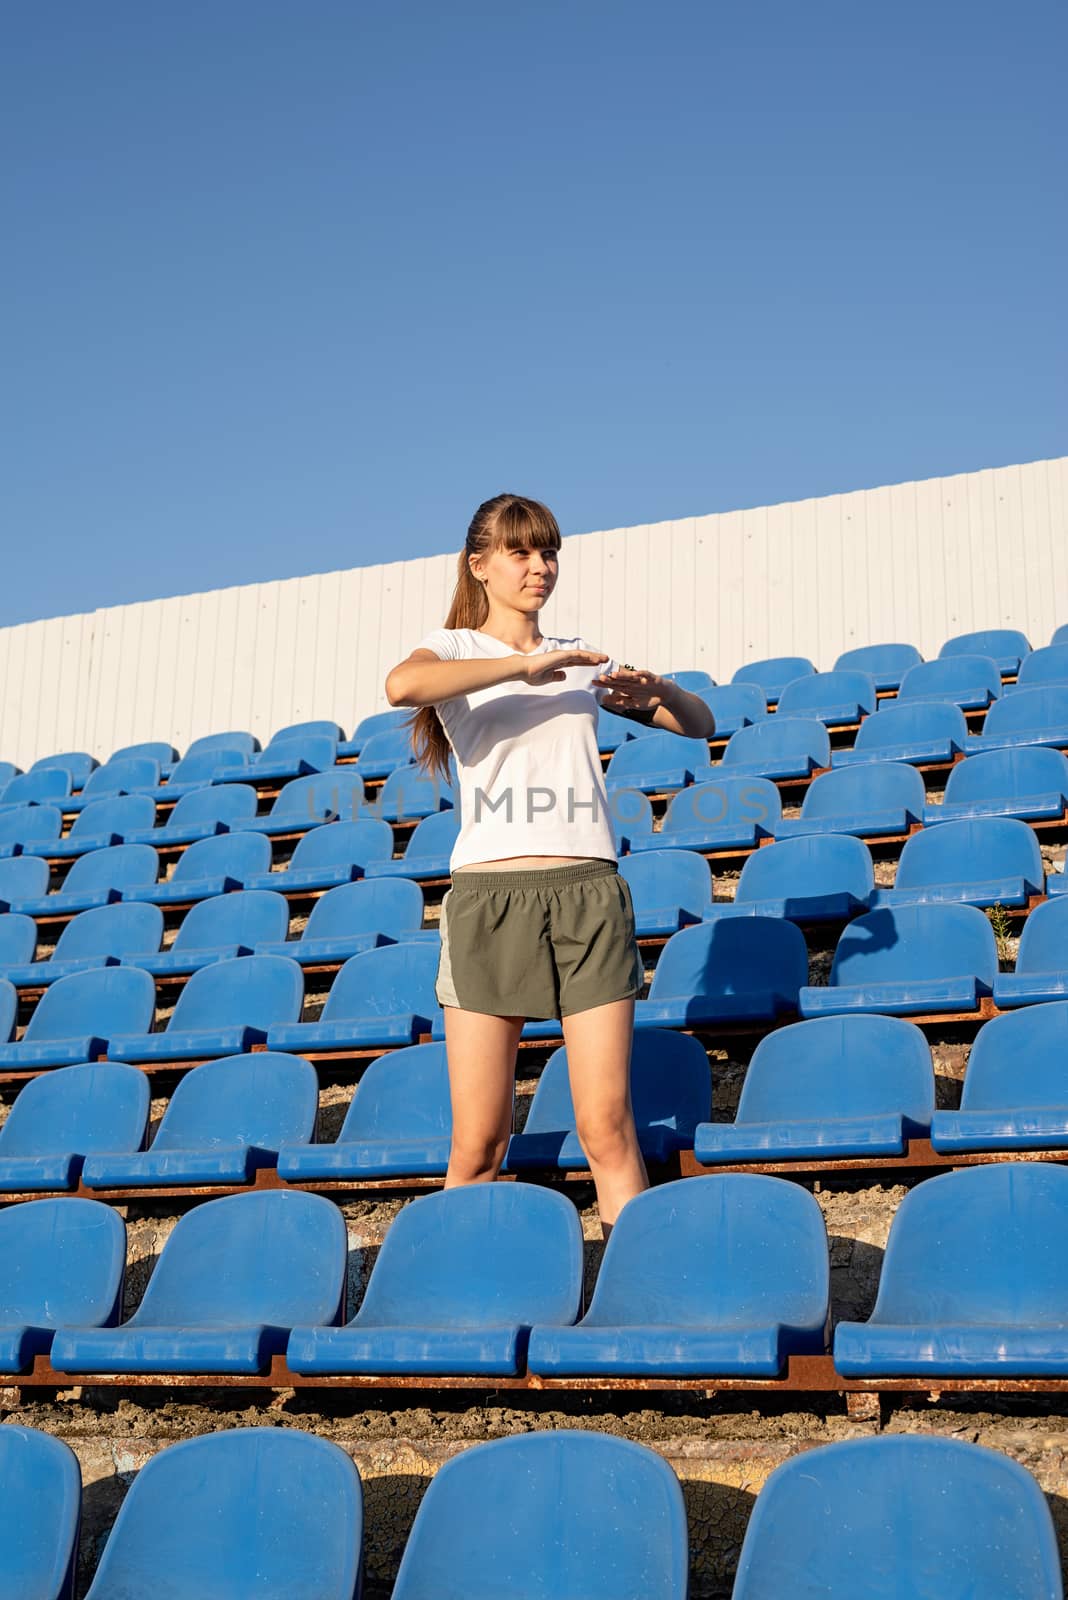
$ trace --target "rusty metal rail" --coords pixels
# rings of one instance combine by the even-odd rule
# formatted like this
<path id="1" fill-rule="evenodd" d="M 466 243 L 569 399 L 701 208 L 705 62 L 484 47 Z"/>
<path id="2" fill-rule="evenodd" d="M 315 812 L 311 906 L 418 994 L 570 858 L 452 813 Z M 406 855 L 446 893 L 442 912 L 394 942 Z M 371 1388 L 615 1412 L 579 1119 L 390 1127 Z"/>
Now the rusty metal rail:
<path id="1" fill-rule="evenodd" d="M 964 1377 L 930 1375 L 924 1377 L 860 1379 L 844 1377 L 835 1370 L 831 1354 L 790 1357 L 784 1376 L 772 1379 L 718 1377 L 713 1374 L 695 1377 L 546 1377 L 530 1374 L 514 1377 L 435 1375 L 304 1375 L 290 1371 L 283 1355 L 273 1356 L 269 1368 L 261 1374 L 57 1373 L 46 1356 L 36 1356 L 31 1372 L 7 1376 L 5 1387 L 18 1389 L 151 1388 L 325 1389 L 371 1391 L 459 1391 L 552 1394 L 696 1393 L 709 1398 L 732 1392 L 767 1396 L 805 1394 L 875 1395 L 913 1393 L 936 1399 L 944 1393 L 979 1395 L 1012 1394 L 1068 1394 L 1068 1378 Z"/>

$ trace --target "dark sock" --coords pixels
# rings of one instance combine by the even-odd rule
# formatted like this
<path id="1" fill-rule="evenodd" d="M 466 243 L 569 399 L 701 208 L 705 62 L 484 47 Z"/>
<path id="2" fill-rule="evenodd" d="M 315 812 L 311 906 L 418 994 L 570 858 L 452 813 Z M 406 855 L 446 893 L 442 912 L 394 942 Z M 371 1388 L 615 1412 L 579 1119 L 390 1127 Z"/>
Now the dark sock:
<path id="1" fill-rule="evenodd" d="M 608 1223 L 602 1223 L 601 1226 L 603 1242 L 607 1242 L 611 1235 L 614 1224 Z"/>

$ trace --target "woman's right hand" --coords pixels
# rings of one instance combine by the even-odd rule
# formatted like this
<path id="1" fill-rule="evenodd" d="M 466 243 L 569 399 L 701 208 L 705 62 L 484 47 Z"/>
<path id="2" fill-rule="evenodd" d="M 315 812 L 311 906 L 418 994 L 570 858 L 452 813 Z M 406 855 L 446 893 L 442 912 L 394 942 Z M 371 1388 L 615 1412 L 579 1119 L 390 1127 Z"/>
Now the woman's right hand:
<path id="1" fill-rule="evenodd" d="M 521 669 L 519 676 L 528 683 L 539 686 L 553 682 L 565 681 L 565 669 L 576 666 L 597 666 L 606 662 L 611 658 L 603 652 L 587 650 L 557 650 L 539 654 L 529 655 L 518 653 Z"/>

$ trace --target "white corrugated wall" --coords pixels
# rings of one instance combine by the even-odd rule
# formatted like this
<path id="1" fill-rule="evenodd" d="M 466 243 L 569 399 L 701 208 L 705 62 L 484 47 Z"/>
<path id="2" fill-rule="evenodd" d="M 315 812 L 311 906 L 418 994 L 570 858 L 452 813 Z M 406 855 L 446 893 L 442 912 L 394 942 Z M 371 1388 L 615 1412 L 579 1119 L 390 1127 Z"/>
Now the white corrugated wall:
<path id="1" fill-rule="evenodd" d="M 722 683 L 746 659 L 799 653 L 828 669 L 842 650 L 860 644 L 902 639 L 933 655 L 947 636 L 981 627 L 1016 625 L 1041 645 L 1068 614 L 1068 457 L 755 509 L 580 535 L 565 539 L 559 588 L 542 621 L 546 632 L 579 634 L 621 659 L 659 671 L 702 666 Z M 386 708 L 384 676 L 427 630 L 443 623 L 454 581 L 456 555 L 445 555 L 118 607 L 0 630 L 0 757 L 26 767 L 41 754 L 83 748 L 103 759 L 116 747 L 147 738 L 166 739 L 180 750 L 200 734 L 243 727 L 265 739 L 277 726 L 315 716 L 336 719 L 348 734 L 363 715 Z"/>

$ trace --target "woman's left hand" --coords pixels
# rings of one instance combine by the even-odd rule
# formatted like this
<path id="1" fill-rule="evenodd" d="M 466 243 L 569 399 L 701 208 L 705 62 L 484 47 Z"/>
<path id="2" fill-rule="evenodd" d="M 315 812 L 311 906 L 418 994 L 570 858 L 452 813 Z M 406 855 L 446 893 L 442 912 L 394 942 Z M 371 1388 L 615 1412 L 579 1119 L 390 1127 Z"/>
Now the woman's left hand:
<path id="1" fill-rule="evenodd" d="M 611 691 L 601 703 L 604 709 L 620 713 L 638 710 L 654 711 L 659 707 L 669 704 L 675 685 L 673 681 L 657 675 L 648 670 L 620 667 L 615 672 L 598 676 L 593 683 L 598 687 L 608 687 Z"/>

